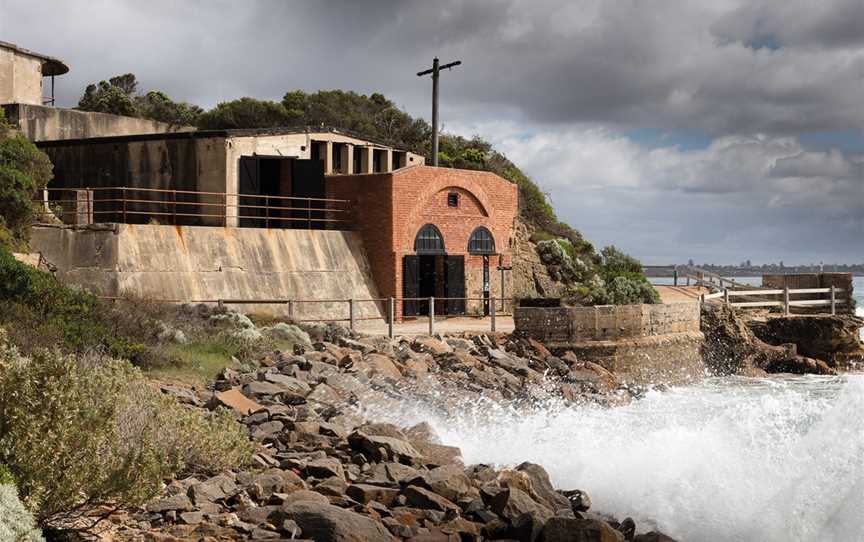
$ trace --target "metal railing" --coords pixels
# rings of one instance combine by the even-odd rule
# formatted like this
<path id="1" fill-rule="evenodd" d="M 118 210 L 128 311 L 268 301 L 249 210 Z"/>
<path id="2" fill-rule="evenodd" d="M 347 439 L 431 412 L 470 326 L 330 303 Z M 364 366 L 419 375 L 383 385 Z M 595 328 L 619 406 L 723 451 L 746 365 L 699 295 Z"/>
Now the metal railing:
<path id="1" fill-rule="evenodd" d="M 436 323 L 440 317 L 444 319 L 458 317 L 470 318 L 474 317 L 481 318 L 488 317 L 490 332 L 498 330 L 496 317 L 512 315 L 506 311 L 507 305 L 515 306 L 516 301 L 512 299 L 489 297 L 413 297 L 412 298 L 394 297 L 381 298 L 321 299 L 205 299 L 197 300 L 149 299 L 157 303 L 192 304 L 212 304 L 222 307 L 228 305 L 282 305 L 287 307 L 287 319 L 297 323 L 328 322 L 348 322 L 351 331 L 358 329 L 358 322 L 367 321 L 382 320 L 387 323 L 389 337 L 394 338 L 397 308 L 400 302 L 404 308 L 406 302 L 428 302 L 428 314 L 414 315 L 417 320 L 424 319 L 428 322 L 428 334 L 434 335 Z M 299 307 L 305 304 L 344 304 L 348 315 L 341 317 L 298 317 Z M 481 307 L 488 303 L 488 314 L 448 313 L 436 313 L 436 303 L 449 301 L 481 302 Z M 360 316 L 358 306 L 364 303 L 373 303 L 383 310 L 383 316 Z M 121 301 L 126 298 L 113 296 L 101 296 L 102 300 Z"/>
<path id="2" fill-rule="evenodd" d="M 52 216 L 66 223 L 85 224 L 113 222 L 126 223 L 146 223 L 151 221 L 171 225 L 211 225 L 270 228 L 349 229 L 351 224 L 351 201 L 342 199 L 267 195 L 129 187 L 90 187 L 86 188 L 46 188 L 40 190 L 35 201 L 42 207 L 43 218 Z"/>
<path id="3" fill-rule="evenodd" d="M 791 314 L 791 308 L 796 307 L 830 307 L 830 314 L 835 315 L 838 306 L 847 304 L 847 299 L 838 299 L 838 295 L 845 294 L 844 290 L 832 286 L 827 288 L 814 288 L 792 289 L 785 287 L 781 289 L 761 289 L 755 288 L 744 290 L 732 290 L 727 288 L 718 292 L 701 295 L 702 302 L 717 299 L 723 299 L 724 304 L 738 308 L 751 308 L 782 307 L 786 315 Z M 734 297 L 762 297 L 757 301 L 731 301 Z M 815 296 L 815 299 L 802 299 L 802 297 L 811 297 Z M 776 296 L 783 296 L 779 299 L 770 299 Z M 791 299 L 795 295 L 798 299 Z"/>

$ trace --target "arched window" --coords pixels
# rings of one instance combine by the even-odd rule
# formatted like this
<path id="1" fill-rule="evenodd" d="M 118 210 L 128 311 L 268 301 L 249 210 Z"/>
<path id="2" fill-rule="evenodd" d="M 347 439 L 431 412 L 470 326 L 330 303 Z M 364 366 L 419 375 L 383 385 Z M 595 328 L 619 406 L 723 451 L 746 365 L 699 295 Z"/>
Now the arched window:
<path id="1" fill-rule="evenodd" d="M 417 254 L 445 254 L 445 248 L 443 238 L 437 227 L 431 224 L 425 224 L 419 231 L 415 239 L 414 249 Z"/>
<path id="2" fill-rule="evenodd" d="M 495 246 L 494 239 L 491 233 L 487 228 L 480 226 L 473 231 L 469 239 L 468 248 L 469 254 L 486 255 L 495 254 Z"/>

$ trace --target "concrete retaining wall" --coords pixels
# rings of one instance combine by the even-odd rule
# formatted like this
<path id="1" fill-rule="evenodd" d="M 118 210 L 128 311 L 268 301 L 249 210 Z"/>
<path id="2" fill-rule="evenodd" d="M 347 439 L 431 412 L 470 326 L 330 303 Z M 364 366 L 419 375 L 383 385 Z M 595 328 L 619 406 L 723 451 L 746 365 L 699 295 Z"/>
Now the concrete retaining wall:
<path id="1" fill-rule="evenodd" d="M 131 294 L 150 298 L 188 302 L 221 299 L 369 299 L 378 297 L 362 242 L 354 232 L 148 225 L 110 224 L 77 229 L 37 226 L 32 233 L 31 247 L 57 268 L 60 280 L 90 288 L 103 295 Z M 295 304 L 295 317 L 299 319 L 348 317 L 347 303 L 332 302 L 324 304 Z M 239 310 L 287 315 L 288 305 L 238 305 Z M 380 317 L 382 308 L 373 303 L 357 303 L 356 317 Z"/>
<path id="2" fill-rule="evenodd" d="M 705 371 L 700 349 L 705 338 L 700 330 L 700 306 L 695 303 L 582 307 L 517 307 L 514 312 L 515 332 L 539 340 L 555 353 L 571 350 L 581 359 L 586 359 L 602 365 L 624 381 L 638 384 L 680 382 L 700 378 Z"/>
<path id="3" fill-rule="evenodd" d="M 567 344 L 583 341 L 597 341 L 635 338 L 687 332 L 699 332 L 700 313 L 698 303 L 679 303 L 673 304 L 541 308 L 525 307 L 517 307 L 514 313 L 514 320 L 517 331 L 541 341 L 548 345 Z"/>

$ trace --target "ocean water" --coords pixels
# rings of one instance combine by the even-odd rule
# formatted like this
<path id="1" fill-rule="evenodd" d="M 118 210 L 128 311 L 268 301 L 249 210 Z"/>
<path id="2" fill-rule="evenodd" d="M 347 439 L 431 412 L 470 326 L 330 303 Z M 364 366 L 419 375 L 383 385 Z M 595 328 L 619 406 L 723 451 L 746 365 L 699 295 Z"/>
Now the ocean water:
<path id="1" fill-rule="evenodd" d="M 558 488 L 581 488 L 591 495 L 594 511 L 611 514 L 618 518 L 633 517 L 640 532 L 656 527 L 679 540 L 695 541 L 812 542 L 820 541 L 851 542 L 864 539 L 864 374 L 839 377 L 711 378 L 698 385 L 649 392 L 645 397 L 619 408 L 574 407 L 551 401 L 542 402 L 527 410 L 504 404 L 449 400 L 446 409 L 427 400 L 407 399 L 368 403 L 372 415 L 405 425 L 426 421 L 432 424 L 445 443 L 461 447 L 466 463 L 488 463 L 504 466 L 530 461 L 544 465 Z"/>

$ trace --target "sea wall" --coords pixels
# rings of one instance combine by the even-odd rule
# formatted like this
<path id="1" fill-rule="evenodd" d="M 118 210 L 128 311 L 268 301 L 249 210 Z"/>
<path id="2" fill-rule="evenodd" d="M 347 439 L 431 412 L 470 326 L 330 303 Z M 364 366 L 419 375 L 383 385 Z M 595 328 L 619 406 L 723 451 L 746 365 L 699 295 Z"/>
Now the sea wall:
<path id="1" fill-rule="evenodd" d="M 698 378 L 705 373 L 700 349 L 705 338 L 700 330 L 700 311 L 698 303 L 678 303 L 672 304 L 581 307 L 517 307 L 514 312 L 515 330 L 517 334 L 540 341 L 554 352 L 574 351 L 578 357 L 598 363 L 616 374 L 624 381 L 633 383 L 678 382 Z"/>
<path id="2" fill-rule="evenodd" d="M 314 299 L 337 300 L 378 298 L 361 238 L 351 231 L 295 230 L 152 225 L 107 224 L 80 228 L 39 226 L 32 230 L 31 248 L 57 269 L 57 277 L 66 282 L 87 287 L 102 295 L 113 296 L 127 294 L 155 299 L 189 302 L 225 299 Z M 299 319 L 348 317 L 348 304 L 339 301 L 324 303 L 293 303 L 294 317 Z M 230 305 L 242 311 L 287 315 L 289 310 L 288 304 Z M 374 303 L 357 303 L 355 317 L 381 317 L 381 307 Z"/>

